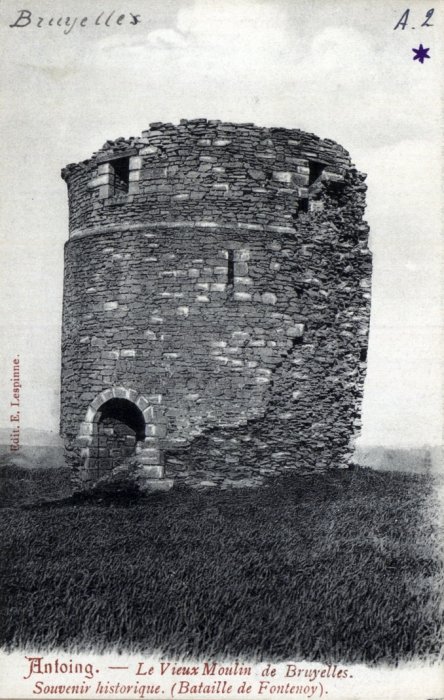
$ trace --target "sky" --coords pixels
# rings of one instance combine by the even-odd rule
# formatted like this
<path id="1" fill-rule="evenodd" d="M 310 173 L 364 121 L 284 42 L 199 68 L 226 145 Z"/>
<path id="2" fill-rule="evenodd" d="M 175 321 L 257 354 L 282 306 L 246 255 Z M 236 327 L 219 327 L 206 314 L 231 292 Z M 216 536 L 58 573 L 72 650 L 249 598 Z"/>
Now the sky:
<path id="1" fill-rule="evenodd" d="M 201 117 L 301 129 L 335 140 L 348 149 L 358 168 L 368 174 L 367 212 L 374 266 L 371 326 L 361 445 L 410 446 L 442 443 L 442 187 L 441 160 L 442 136 L 442 0 L 434 3 L 434 14 L 426 21 L 429 2 L 411 2 L 405 29 L 394 29 L 407 8 L 403 2 L 364 3 L 359 0 L 130 0 L 119 5 L 107 0 L 34 0 L 19 4 L 6 0 L 0 6 L 1 79 L 3 168 L 1 174 L 1 274 L 0 427 L 9 428 L 12 362 L 19 354 L 21 371 L 21 427 L 58 431 L 59 412 L 60 338 L 63 277 L 63 246 L 69 234 L 66 186 L 59 174 L 65 164 L 86 159 L 108 139 L 139 134 L 152 122 Z M 103 26 L 104 17 L 114 10 L 127 15 L 122 25 Z M 12 27 L 23 4 L 32 14 L 28 27 Z M 412 50 L 421 44 L 429 48 L 430 59 L 414 62 Z M 68 34 L 55 20 L 67 16 L 80 18 Z M 129 24 L 129 11 L 140 16 L 137 25 Z M 85 27 L 78 26 L 83 15 L 89 17 Z M 99 27 L 94 19 L 104 11 Z"/>

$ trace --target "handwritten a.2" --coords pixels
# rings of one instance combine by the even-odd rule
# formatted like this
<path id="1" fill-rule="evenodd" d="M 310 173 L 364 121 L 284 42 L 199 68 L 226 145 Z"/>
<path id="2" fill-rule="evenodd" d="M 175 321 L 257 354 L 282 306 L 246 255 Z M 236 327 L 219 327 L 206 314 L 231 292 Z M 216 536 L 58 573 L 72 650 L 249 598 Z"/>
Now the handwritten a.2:
<path id="1" fill-rule="evenodd" d="M 406 9 L 397 23 L 393 29 L 395 30 L 399 28 L 403 30 L 405 29 L 408 23 L 409 16 L 410 12 L 410 9 Z M 430 24 L 429 21 L 434 13 L 434 8 L 427 10 L 424 22 L 419 26 L 424 27 L 430 27 L 435 25 Z"/>

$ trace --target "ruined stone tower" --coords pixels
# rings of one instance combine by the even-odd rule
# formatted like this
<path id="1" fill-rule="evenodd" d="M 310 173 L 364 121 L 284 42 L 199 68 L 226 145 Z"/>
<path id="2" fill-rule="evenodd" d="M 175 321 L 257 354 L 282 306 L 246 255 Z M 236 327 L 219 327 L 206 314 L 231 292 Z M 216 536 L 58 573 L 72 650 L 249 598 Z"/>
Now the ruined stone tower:
<path id="1" fill-rule="evenodd" d="M 175 125 L 155 123 L 139 137 L 109 141 L 87 161 L 69 165 L 62 171 L 69 193 L 70 236 L 65 248 L 62 361 L 61 431 L 77 488 L 89 483 L 120 463 L 125 456 L 137 452 L 149 478 L 162 479 L 164 475 L 196 485 L 218 485 L 224 488 L 261 482 L 262 477 L 290 469 L 308 471 L 345 466 L 360 424 L 360 409 L 366 365 L 370 304 L 371 254 L 368 247 L 368 227 L 364 220 L 366 178 L 353 167 L 347 152 L 333 141 L 295 130 L 196 119 Z"/>

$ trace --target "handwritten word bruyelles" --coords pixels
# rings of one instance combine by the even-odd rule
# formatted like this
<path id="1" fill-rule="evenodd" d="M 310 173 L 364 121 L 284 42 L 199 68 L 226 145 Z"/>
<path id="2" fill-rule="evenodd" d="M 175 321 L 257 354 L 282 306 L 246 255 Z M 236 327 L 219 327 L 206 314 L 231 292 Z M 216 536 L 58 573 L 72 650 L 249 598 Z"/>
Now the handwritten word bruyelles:
<path id="1" fill-rule="evenodd" d="M 57 17 L 43 17 L 36 14 L 27 9 L 18 10 L 18 16 L 15 21 L 8 26 L 11 28 L 17 28 L 34 27 L 38 28 L 51 27 L 58 27 L 63 29 L 63 34 L 68 35 L 76 25 L 82 28 L 96 26 L 107 27 L 129 25 L 136 25 L 141 23 L 141 15 L 130 13 L 124 14 L 116 11 L 108 12 L 103 11 L 99 14 L 92 17 L 88 16 L 78 17 L 63 16 Z"/>

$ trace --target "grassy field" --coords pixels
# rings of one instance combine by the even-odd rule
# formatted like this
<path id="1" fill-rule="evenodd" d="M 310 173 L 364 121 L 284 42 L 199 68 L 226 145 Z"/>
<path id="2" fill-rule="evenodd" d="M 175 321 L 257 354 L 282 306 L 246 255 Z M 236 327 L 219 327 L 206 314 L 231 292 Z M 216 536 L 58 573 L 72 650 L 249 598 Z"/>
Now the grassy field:
<path id="1" fill-rule="evenodd" d="M 171 657 L 238 657 L 244 659 L 296 659 L 377 663 L 438 656 L 442 640 L 442 596 L 443 567 L 437 551 L 436 507 L 430 477 L 357 469 L 320 475 L 282 477 L 263 487 L 225 492 L 173 489 L 170 494 L 129 501 L 62 502 L 24 509 L 16 506 L 20 500 L 67 493 L 66 473 L 48 470 L 46 475 L 3 471 L 2 550 L 1 592 L 3 617 L 0 626 L 3 647 L 49 647 L 72 650 L 82 648 L 157 651 Z"/>

